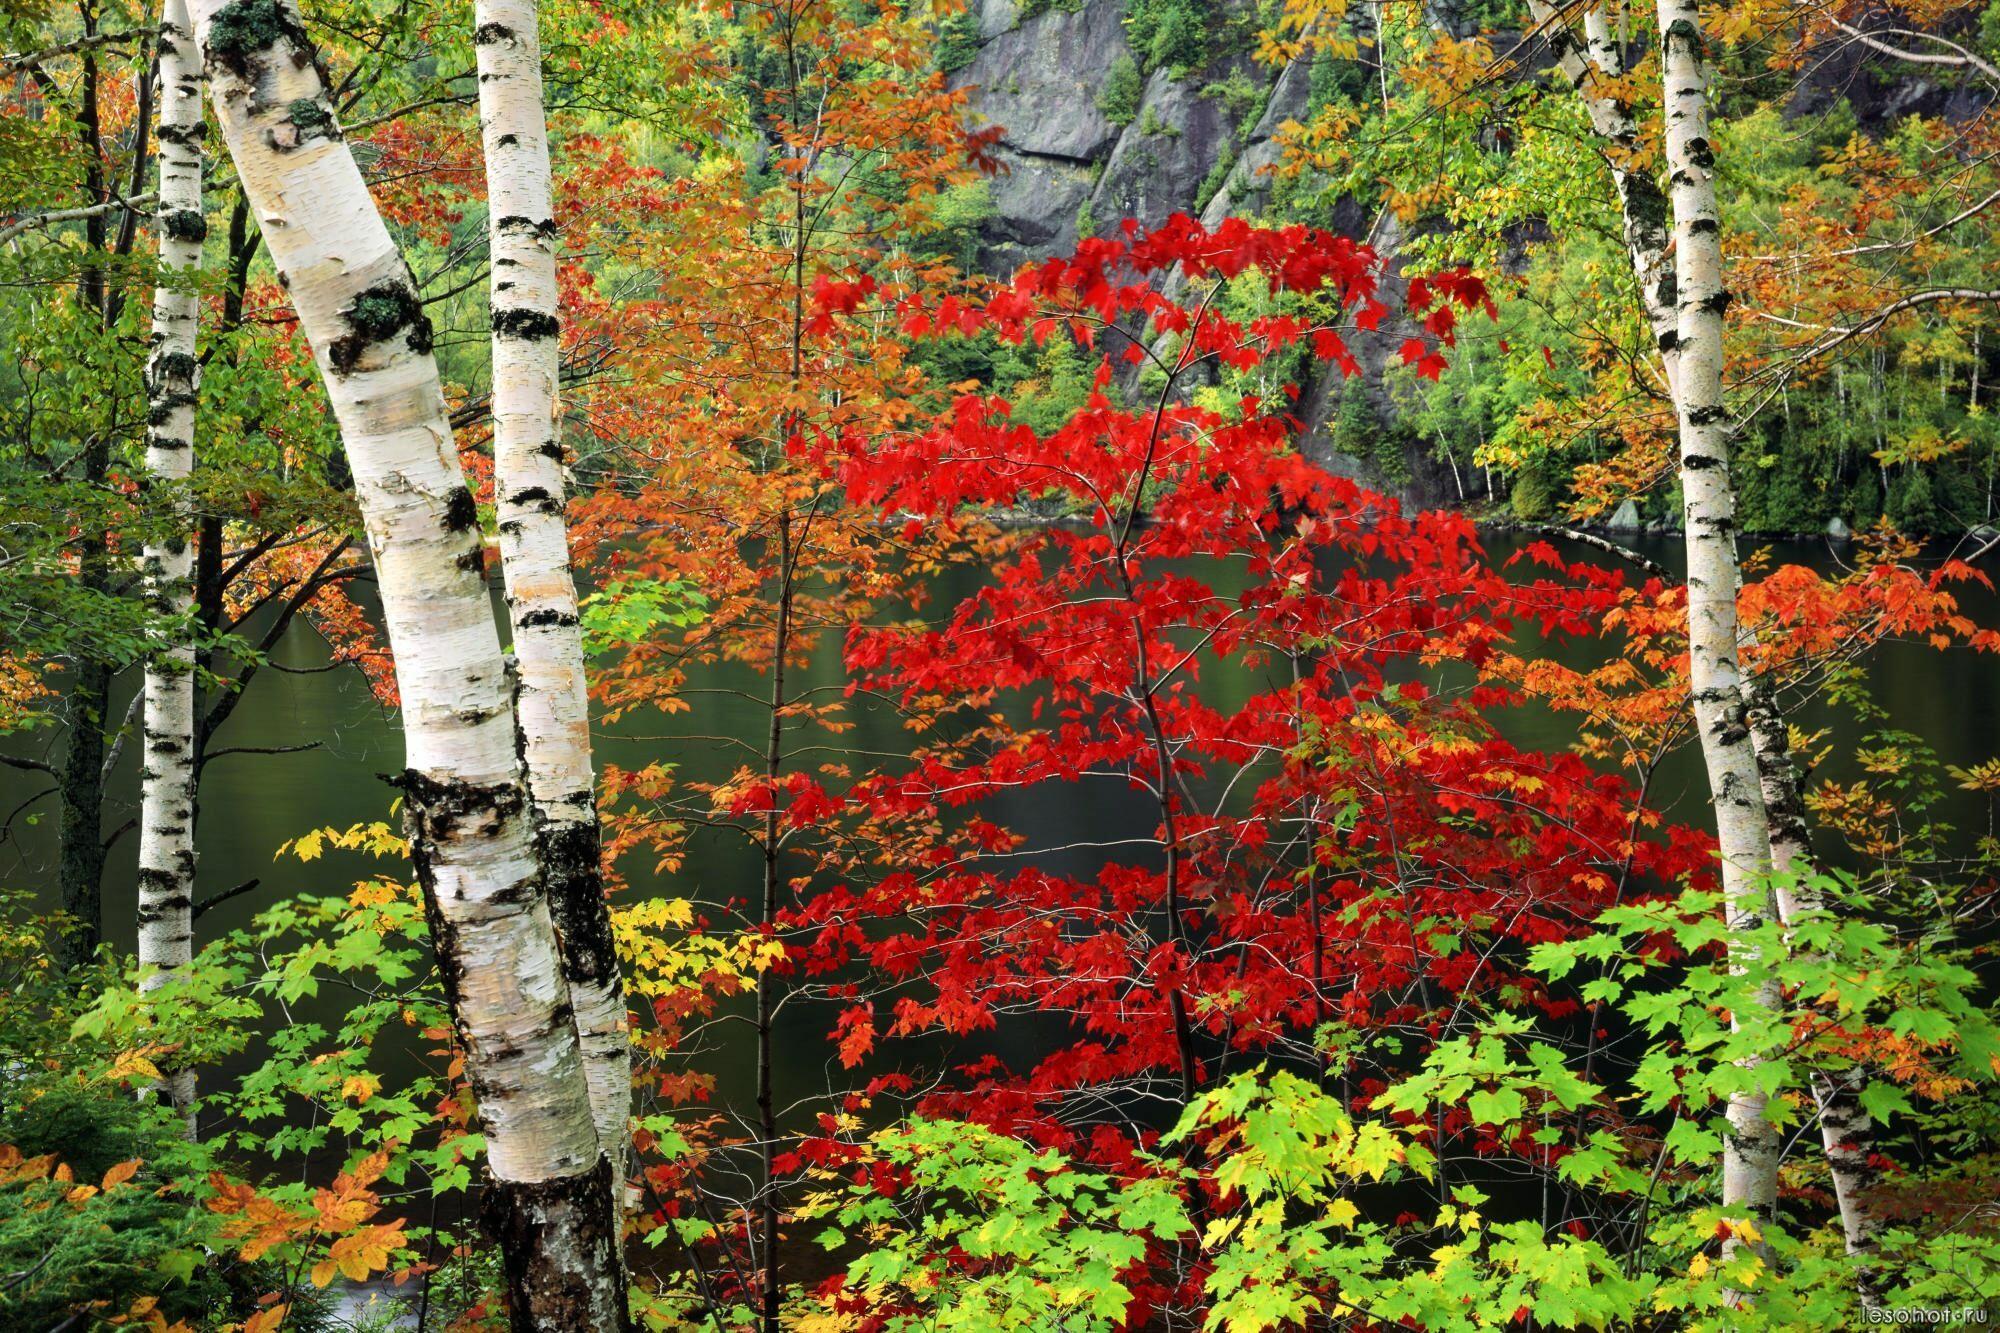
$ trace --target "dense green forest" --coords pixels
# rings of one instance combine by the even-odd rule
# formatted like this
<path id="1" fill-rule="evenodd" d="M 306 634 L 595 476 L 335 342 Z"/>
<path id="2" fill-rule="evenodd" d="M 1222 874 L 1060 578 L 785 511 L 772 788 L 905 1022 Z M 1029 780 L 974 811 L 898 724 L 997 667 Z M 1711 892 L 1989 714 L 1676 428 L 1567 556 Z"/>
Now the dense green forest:
<path id="1" fill-rule="evenodd" d="M 2000 1318 L 2000 1031 L 1994 1020 L 2000 862 L 2000 438 L 1988 407 L 2000 361 L 2000 5 L 1959 0 L 1615 4 L 1570 0 L 0 0 L 0 1328 L 28 1333 L 458 1330 L 768 1333 L 1823 1329 Z"/>

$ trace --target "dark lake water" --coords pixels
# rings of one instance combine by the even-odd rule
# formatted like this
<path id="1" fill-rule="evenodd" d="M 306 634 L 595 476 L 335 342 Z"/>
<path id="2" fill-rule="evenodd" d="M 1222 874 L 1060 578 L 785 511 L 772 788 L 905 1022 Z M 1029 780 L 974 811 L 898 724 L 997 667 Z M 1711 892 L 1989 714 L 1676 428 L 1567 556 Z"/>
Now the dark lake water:
<path id="1" fill-rule="evenodd" d="M 333 857 L 309 864 L 273 856 L 280 845 L 308 830 L 387 818 L 393 793 L 377 776 L 402 767 L 397 720 L 378 705 L 355 670 L 316 672 L 262 671 L 216 744 L 268 747 L 318 741 L 314 750 L 281 756 L 241 755 L 216 759 L 204 775 L 199 833 L 201 897 L 258 877 L 261 886 L 204 916 L 198 930 L 208 937 L 245 924 L 262 908 L 296 892 L 344 893 L 360 867 L 351 858 Z M 1923 736 L 1947 763 L 1967 765 L 2000 753 L 2000 658 L 1914 644 L 1888 644 L 1870 660 L 1876 696 L 1897 728 Z M 703 692 L 693 713 L 631 717 L 601 731 L 599 759 L 634 769 L 659 758 L 677 763 L 684 778 L 725 778 L 744 758 L 712 737 L 757 735 L 769 716 L 755 700 L 767 685 L 748 668 L 727 664 L 697 670 L 688 684 Z M 1150 837 L 1156 814 L 1143 795 L 1111 782 L 1017 795 L 993 815 L 1049 847 Z M 634 897 L 662 893 L 711 903 L 752 897 L 758 884 L 759 856 L 734 833 L 697 837 L 679 874 L 665 879 L 642 853 L 624 867 Z M 53 801 L 43 801 L 0 849 L 0 885 L 34 890 L 54 901 L 55 825 Z M 1708 797 L 1698 755 L 1691 746 L 1672 756 L 1655 777 L 1651 803 L 1673 815 L 1699 822 Z M 123 952 L 133 948 L 135 838 L 127 835 L 114 848 L 104 896 L 108 939 Z M 811 1052 L 812 1066 L 788 1068 L 781 1101 L 826 1087 L 835 1071 L 823 1067 L 825 1015 L 788 1017 L 803 1040 L 783 1049 Z M 1539 749 L 1565 749 L 1574 738 L 1573 719 L 1524 707 L 1497 719 L 1513 741 Z M 752 1056 L 746 1041 L 718 1045 L 703 1061 L 719 1078 L 718 1102 L 739 1102 L 747 1092 Z M 908 735 L 890 712 L 858 707 L 851 739 L 856 750 L 896 749 Z M 1521 652 L 1585 664 L 1602 656 L 1604 645 L 1586 641 L 1551 643 L 1524 629 L 1516 638 Z M 301 622 L 275 653 L 279 665 L 306 669 L 326 662 L 325 645 Z M 113 782 L 108 823 L 114 827 L 134 811 L 137 795 L 136 744 L 130 744 Z M 798 689 L 842 684 L 837 636 L 830 635 Z M 1967 840 L 1987 825 L 1987 807 L 1968 794 L 1954 793 L 1946 813 Z M 1849 743 L 1859 734 L 1851 718 L 1817 704 L 1797 721 Z M 1775 546 L 1775 559 L 1830 569 L 1840 554 L 1821 543 Z M 44 784 L 38 776 L 0 767 L 0 800 L 9 810 Z M 1262 680 L 1208 670 L 1204 687 L 1226 700 L 1262 687 Z M 1679 567 L 1678 540 L 1652 536 L 1629 543 L 1664 565 Z M 2000 623 L 2000 607 L 1989 593 L 1963 591 L 1969 612 L 1983 624 Z M 997 1037 L 1003 1054 L 1030 1055 L 1037 1039 L 1022 1025 Z M 1496 563 L 1526 543 L 1523 537 L 1499 532 L 1486 540 Z M 60 740 L 34 733 L 12 740 L 14 750 L 44 752 Z M 1086 871 L 1076 858 L 1112 854 L 1070 850 L 1055 870 Z M 970 591 L 973 574 L 959 573 L 966 585 L 938 589 L 948 597 Z M 1827 770 L 1836 777 L 1853 771 L 1842 757 Z"/>

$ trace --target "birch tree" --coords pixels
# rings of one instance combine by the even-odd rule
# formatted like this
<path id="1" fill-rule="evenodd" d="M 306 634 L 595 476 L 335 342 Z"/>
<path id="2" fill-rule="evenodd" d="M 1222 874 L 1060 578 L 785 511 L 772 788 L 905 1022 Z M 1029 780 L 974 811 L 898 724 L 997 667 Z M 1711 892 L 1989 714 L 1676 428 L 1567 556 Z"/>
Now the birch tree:
<path id="1" fill-rule="evenodd" d="M 155 286 L 150 355 L 146 375 L 149 415 L 146 456 L 147 482 L 169 497 L 166 523 L 144 546 L 143 565 L 148 602 L 164 628 L 146 665 L 143 686 L 140 839 L 138 858 L 137 951 L 144 991 L 157 990 L 191 961 L 196 805 L 194 650 L 188 628 L 192 598 L 192 517 L 184 491 L 192 471 L 198 372 L 197 350 L 198 292 L 194 278 L 201 264 L 206 225 L 203 211 L 201 65 L 185 0 L 167 0 L 159 40 L 159 101 L 158 278 Z M 160 1090 L 178 1107 L 189 1108 L 196 1087 L 191 1069 L 167 1069 Z"/>
<path id="2" fill-rule="evenodd" d="M 1619 199 L 1623 241 L 1635 278 L 1642 307 L 1653 332 L 1669 390 L 1676 380 L 1678 324 L 1674 266 L 1669 254 L 1667 203 L 1652 172 L 1642 165 L 1639 121 L 1623 90 L 1627 73 L 1623 45 L 1601 5 L 1584 11 L 1582 36 L 1565 22 L 1562 12 L 1544 0 L 1530 0 L 1531 15 L 1545 35 L 1560 74 L 1580 98 L 1594 132 L 1603 140 L 1604 154 Z"/>
<path id="3" fill-rule="evenodd" d="M 519 677 L 518 717 L 537 842 L 581 1046 L 583 1066 L 600 1143 L 622 1176 L 630 1112 L 630 1043 L 627 1011 L 601 878 L 584 655 L 564 515 L 565 489 L 557 405 L 560 346 L 555 227 L 535 0 L 478 0 L 475 32 L 491 248 L 492 393 L 498 538 Z"/>
<path id="4" fill-rule="evenodd" d="M 1735 499 L 1729 472 L 1730 423 L 1724 397 L 1724 314 L 1727 301 L 1708 106 L 1709 82 L 1705 45 L 1695 0 L 1659 0 L 1665 151 L 1672 209 L 1677 315 L 1673 351 L 1678 358 L 1675 391 L 1685 512 L 1690 695 L 1712 794 L 1728 923 L 1739 933 L 1757 930 L 1771 915 L 1769 823 L 1746 708 L 1740 658 L 1737 601 L 1741 573 L 1736 548 Z M 1762 1219 L 1774 1208 L 1780 1145 L 1761 1093 L 1745 1088 L 1730 1097 L 1721 1202 Z M 1759 998 L 1774 1010 L 1779 1000 L 1773 987 Z M 1738 951 L 1740 965 L 1755 966 L 1755 955 Z M 1742 1243 L 1732 1236 L 1725 1251 Z"/>
<path id="5" fill-rule="evenodd" d="M 1750 681 L 1747 704 L 1770 831 L 1775 906 L 1788 929 L 1825 907 L 1811 880 L 1812 865 L 1805 807 L 1783 716 L 1765 681 Z M 1881 1223 L 1869 1196 L 1878 1174 L 1870 1162 L 1874 1147 L 1874 1124 L 1859 1100 L 1867 1078 L 1858 1068 L 1842 1076 L 1815 1070 L 1811 1084 L 1824 1153 L 1833 1185 L 1847 1253 L 1865 1261 L 1858 1277 L 1859 1295 L 1870 1308 L 1880 1303 L 1875 1277 L 1865 1260 L 1875 1252 Z"/>
<path id="6" fill-rule="evenodd" d="M 459 464 L 421 300 L 335 121 L 317 55 L 291 0 L 194 0 L 193 10 L 218 122 L 273 260 L 315 354 L 341 430 L 376 570 L 405 722 L 404 811 L 415 867 L 429 910 L 433 943 L 487 1141 L 487 1221 L 503 1251 L 514 1328 L 527 1330 L 619 1329 L 628 1326 L 619 1253 L 619 1222 L 609 1161 L 599 1147 L 517 759 L 510 682 L 487 599 L 476 506 Z"/>
<path id="7" fill-rule="evenodd" d="M 1637 169 L 1639 125 L 1622 90 L 1627 73 L 1624 44 L 1605 6 L 1594 6 L 1583 12 L 1581 38 L 1556 8 L 1537 0 L 1530 6 L 1555 55 L 1559 72 L 1580 97 L 1595 132 L 1600 136 L 1620 203 L 1622 232 L 1642 310 L 1655 335 L 1664 382 L 1678 399 L 1681 337 L 1676 267 L 1670 251 L 1665 199 L 1650 173 Z M 1766 811 L 1770 864 L 1776 878 L 1775 907 L 1787 925 L 1820 904 L 1798 901 L 1787 885 L 1806 882 L 1810 848 L 1798 776 L 1790 760 L 1782 711 L 1766 683 L 1742 679 L 1754 758 Z M 1850 1254 L 1871 1249 L 1877 1222 L 1869 1215 L 1866 1194 L 1873 1127 L 1858 1101 L 1860 1080 L 1822 1077 L 1815 1080 L 1823 1145 Z M 1733 516 L 1734 490 L 1725 462 L 1707 479 L 1726 488 Z M 1738 625 L 1738 652 L 1754 646 L 1754 634 Z"/>

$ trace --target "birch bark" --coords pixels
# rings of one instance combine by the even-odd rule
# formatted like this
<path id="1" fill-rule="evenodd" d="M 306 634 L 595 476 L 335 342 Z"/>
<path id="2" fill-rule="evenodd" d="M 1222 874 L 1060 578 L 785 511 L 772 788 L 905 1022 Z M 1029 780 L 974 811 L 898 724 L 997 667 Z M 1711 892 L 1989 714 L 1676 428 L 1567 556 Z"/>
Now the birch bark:
<path id="1" fill-rule="evenodd" d="M 203 116 L 200 60 L 185 0 L 167 0 L 159 40 L 159 102 L 158 274 L 154 295 L 150 355 L 145 382 L 149 405 L 145 482 L 167 496 L 168 524 L 143 550 L 145 592 L 152 611 L 166 627 L 146 662 L 143 687 L 140 840 L 138 856 L 137 955 L 144 973 L 141 991 L 156 991 L 192 959 L 192 901 L 195 867 L 194 651 L 190 634 L 193 517 L 184 490 L 192 471 L 198 372 L 197 352 L 198 290 L 193 280 L 201 265 L 206 226 L 203 208 L 202 155 Z M 194 1137 L 192 1069 L 166 1069 L 159 1092 L 188 1114 L 188 1135 Z"/>
<path id="2" fill-rule="evenodd" d="M 1861 1105 L 1860 1094 L 1866 1083 L 1865 1071 L 1855 1068 L 1841 1077 L 1815 1070 L 1811 1080 L 1823 1147 L 1833 1184 L 1847 1253 L 1863 1261 L 1857 1280 L 1858 1293 L 1868 1309 L 1881 1304 L 1875 1276 L 1866 1260 L 1875 1252 L 1881 1223 L 1869 1201 L 1878 1173 L 1870 1163 L 1874 1137 L 1872 1119 Z M 1775 902 L 1781 921 L 1788 927 L 1825 906 L 1806 878 L 1812 869 L 1804 803 L 1782 711 L 1764 683 L 1753 679 L 1748 686 L 1748 712 L 1770 827 Z"/>
<path id="3" fill-rule="evenodd" d="M 585 1088 L 569 999 L 534 850 L 515 740 L 510 683 L 487 598 L 476 506 L 463 478 L 431 349 L 431 328 L 412 280 L 338 128 L 312 43 L 291 0 L 191 0 L 217 118 L 275 265 L 316 355 L 343 437 L 376 570 L 406 724 L 405 816 L 418 878 L 425 891 L 434 945 L 487 1142 L 485 1214 L 505 1259 L 512 1324 L 517 1331 L 629 1328 L 619 1253 L 620 1227 L 609 1162 L 601 1151 Z"/>
<path id="4" fill-rule="evenodd" d="M 1723 394 L 1725 288 L 1708 105 L 1708 67 L 1696 0 L 1659 0 L 1665 141 L 1671 195 L 1678 319 L 1673 349 L 1679 359 L 1676 390 L 1684 499 L 1691 698 L 1712 793 L 1728 922 L 1739 933 L 1759 929 L 1771 916 L 1769 824 L 1748 719 L 1740 664 L 1737 601 L 1740 578 L 1729 457 L 1730 424 Z M 1730 1098 L 1723 1173 L 1722 1203 L 1763 1221 L 1774 1209 L 1780 1145 L 1761 1093 L 1745 1090 Z M 1757 967 L 1755 952 L 1738 945 L 1731 956 L 1744 969 Z M 1779 996 L 1767 986 L 1757 999 L 1775 1012 Z M 1734 1238 L 1724 1244 L 1727 1255 L 1742 1243 Z"/>
<path id="5" fill-rule="evenodd" d="M 1668 202 L 1651 172 L 1643 168 L 1639 124 L 1629 102 L 1615 92 L 1626 73 L 1624 49 L 1602 7 L 1593 7 L 1584 14 L 1583 36 L 1579 38 L 1558 8 L 1544 0 L 1530 0 L 1531 15 L 1556 57 L 1558 71 L 1577 93 L 1600 140 L 1620 200 L 1623 238 L 1645 313 L 1652 328 L 1670 391 L 1677 377 L 1678 320 L 1675 266 L 1669 256 Z"/>
<path id="6" fill-rule="evenodd" d="M 631 1073 L 628 1017 L 601 874 L 584 658 L 564 513 L 565 485 L 557 410 L 560 321 L 554 220 L 536 0 L 477 0 L 475 37 L 491 243 L 492 396 L 499 545 L 519 676 L 518 719 L 540 857 L 581 1047 L 584 1073 L 600 1143 L 622 1177 L 629 1131 Z"/>
<path id="7" fill-rule="evenodd" d="M 1628 102 L 1608 91 L 1627 73 L 1622 45 L 1603 6 L 1585 11 L 1581 42 L 1556 7 L 1534 0 L 1530 6 L 1556 57 L 1558 69 L 1583 102 L 1594 130 L 1602 139 L 1620 200 L 1624 240 L 1646 317 L 1654 332 L 1669 393 L 1679 395 L 1679 318 L 1675 267 L 1669 257 L 1666 200 L 1649 174 L 1635 169 L 1638 126 Z M 1772 868 L 1781 878 L 1775 897 L 1780 919 L 1788 924 L 1813 905 L 1794 902 L 1781 877 L 1807 865 L 1807 846 L 1802 798 L 1788 756 L 1783 719 L 1775 704 L 1749 681 L 1747 707 L 1769 827 Z M 1873 1127 L 1858 1102 L 1859 1080 L 1815 1079 L 1823 1143 L 1833 1178 L 1849 1253 L 1868 1253 L 1879 1223 L 1866 1212 L 1865 1191 L 1873 1172 L 1867 1167 Z"/>

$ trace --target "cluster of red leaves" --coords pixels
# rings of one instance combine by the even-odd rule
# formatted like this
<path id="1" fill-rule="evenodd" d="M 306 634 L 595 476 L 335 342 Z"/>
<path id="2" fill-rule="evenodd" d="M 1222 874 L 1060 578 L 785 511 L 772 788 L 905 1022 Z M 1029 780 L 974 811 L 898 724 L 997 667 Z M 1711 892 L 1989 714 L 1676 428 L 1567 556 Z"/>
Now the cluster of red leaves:
<path id="1" fill-rule="evenodd" d="M 849 875 L 809 890 L 783 924 L 788 969 L 842 1001 L 832 1035 L 844 1066 L 863 1065 L 881 1040 L 938 1033 L 964 1040 L 1030 1013 L 1043 1048 L 1021 1061 L 975 1057 L 927 1105 L 1091 1153 L 1129 1151 L 1130 1138 L 1100 1122 L 1105 1101 L 1152 1084 L 1197 1086 L 1232 1059 L 1271 1054 L 1312 1059 L 1314 1030 L 1328 1022 L 1435 1030 L 1443 1008 L 1512 991 L 1562 1011 L 1517 973 L 1523 947 L 1575 930 L 1624 891 L 1704 873 L 1707 842 L 1644 817 L 1631 786 L 1568 755 L 1528 754 L 1501 738 L 1480 712 L 1500 691 L 1446 692 L 1433 682 L 1447 661 L 1480 667 L 1506 639 L 1523 593 L 1486 562 L 1468 521 L 1441 513 L 1411 516 L 1299 453 L 1289 395 L 1189 393 L 1197 379 L 1254 371 L 1297 344 L 1338 367 L 1350 360 L 1335 326 L 1300 312 L 1330 305 L 1376 321 L 1375 255 L 1341 237 L 1232 220 L 1212 230 L 1180 217 L 1158 231 L 1085 242 L 1074 256 L 1028 267 L 983 301 L 891 302 L 906 336 L 1072 339 L 1103 351 L 1096 391 L 1082 409 L 1046 432 L 1015 420 L 1003 398 L 969 393 L 911 432 L 823 434 L 801 445 L 849 498 L 917 531 L 974 531 L 990 516 L 1027 509 L 1049 519 L 1018 538 L 975 593 L 930 620 L 849 633 L 850 689 L 897 699 L 927 743 L 836 792 L 802 779 L 739 790 L 743 807 L 777 808 L 787 826 L 851 825 Z M 1448 341 L 1458 313 L 1488 305 L 1477 278 L 1455 272 L 1416 286 L 1432 335 Z M 1534 590 L 1534 613 L 1571 630 L 1586 629 L 1605 589 L 1549 580 Z M 818 284 L 816 327 L 881 316 L 866 276 Z M 1231 319 L 1211 296 L 1247 275 L 1272 296 L 1270 313 Z M 1106 846 L 1091 809 L 1150 811 L 1151 835 Z M 1164 384 L 1138 408 L 1120 405 L 1118 362 L 1148 366 Z"/>

